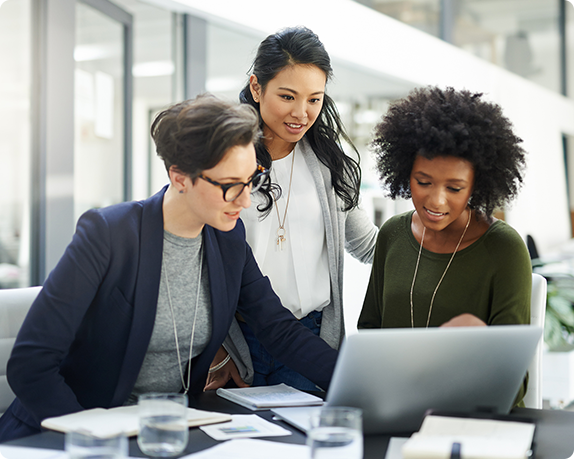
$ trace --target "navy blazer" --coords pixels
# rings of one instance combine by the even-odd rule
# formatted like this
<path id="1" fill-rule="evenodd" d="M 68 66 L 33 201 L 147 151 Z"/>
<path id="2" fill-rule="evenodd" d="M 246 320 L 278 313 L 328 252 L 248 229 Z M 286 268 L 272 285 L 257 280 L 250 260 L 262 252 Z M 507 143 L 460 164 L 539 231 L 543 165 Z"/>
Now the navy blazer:
<path id="1" fill-rule="evenodd" d="M 159 289 L 163 246 L 163 196 L 167 187 L 149 199 L 137 202 L 127 202 L 87 212 L 79 219 L 74 237 L 58 264 L 46 280 L 43 289 L 32 306 L 17 337 L 7 368 L 8 381 L 17 397 L 7 412 L 31 427 L 38 428 L 43 419 L 95 407 L 111 407 L 124 405 L 136 382 L 153 330 Z M 281 304 L 267 278 L 262 275 L 246 242 L 243 224 L 240 220 L 232 231 L 222 232 L 206 225 L 203 230 L 205 261 L 208 267 L 213 318 L 211 338 L 205 350 L 192 361 L 190 394 L 200 393 L 203 389 L 210 364 L 226 336 L 232 320 L 237 310 L 253 329 L 257 337 L 276 358 L 327 390 L 338 354 L 296 320 Z"/>

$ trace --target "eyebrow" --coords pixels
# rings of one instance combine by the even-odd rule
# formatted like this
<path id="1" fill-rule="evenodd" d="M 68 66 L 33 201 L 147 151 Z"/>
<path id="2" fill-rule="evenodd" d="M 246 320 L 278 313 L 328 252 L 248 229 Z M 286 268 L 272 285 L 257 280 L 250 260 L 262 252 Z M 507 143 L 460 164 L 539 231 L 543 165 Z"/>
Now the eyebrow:
<path id="1" fill-rule="evenodd" d="M 280 87 L 277 89 L 281 90 L 288 91 L 294 94 L 298 94 L 298 92 L 290 88 L 284 87 Z M 324 91 L 318 91 L 313 93 L 310 95 L 315 95 L 324 94 Z"/>
<path id="2" fill-rule="evenodd" d="M 457 179 L 451 178 L 453 179 L 447 179 L 446 181 L 450 183 L 458 183 L 465 184 L 469 183 L 466 180 L 462 179 Z M 432 176 L 421 171 L 414 171 L 413 174 L 416 175 L 422 176 L 426 178 L 432 179 L 433 178 Z"/>
<path id="3" fill-rule="evenodd" d="M 240 177 L 235 177 L 232 176 L 228 177 L 224 177 L 216 179 L 217 178 L 212 178 L 213 180 L 220 181 L 225 181 L 227 180 L 237 182 L 242 182 L 243 179 Z M 247 178 L 249 179 L 255 175 L 257 173 L 258 169 L 256 167 L 256 170 Z"/>

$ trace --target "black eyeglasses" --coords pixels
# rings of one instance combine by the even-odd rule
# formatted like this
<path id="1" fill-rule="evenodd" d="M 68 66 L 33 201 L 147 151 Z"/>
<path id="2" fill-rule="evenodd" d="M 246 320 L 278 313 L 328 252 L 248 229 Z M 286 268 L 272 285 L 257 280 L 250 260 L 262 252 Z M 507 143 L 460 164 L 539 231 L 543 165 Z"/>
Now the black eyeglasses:
<path id="1" fill-rule="evenodd" d="M 212 184 L 221 188 L 223 192 L 223 199 L 227 202 L 231 202 L 238 198 L 246 187 L 251 187 L 251 194 L 259 190 L 265 181 L 269 174 L 269 170 L 258 164 L 256 171 L 247 183 L 239 182 L 226 184 L 222 184 L 207 177 L 202 174 L 199 175 L 200 178 Z"/>

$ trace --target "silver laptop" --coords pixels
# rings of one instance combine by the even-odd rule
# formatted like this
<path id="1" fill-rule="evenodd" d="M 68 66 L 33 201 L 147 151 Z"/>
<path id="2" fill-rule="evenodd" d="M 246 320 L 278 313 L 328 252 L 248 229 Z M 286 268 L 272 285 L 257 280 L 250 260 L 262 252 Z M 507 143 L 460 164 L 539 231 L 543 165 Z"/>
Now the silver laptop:
<path id="1" fill-rule="evenodd" d="M 528 325 L 509 325 L 505 326 L 438 328 L 420 329 L 389 329 L 363 330 L 356 334 L 348 336 L 341 349 L 326 400 L 328 405 L 362 407 L 364 414 L 363 425 L 365 433 L 387 433 L 416 431 L 419 427 L 427 409 L 465 413 L 479 411 L 506 414 L 510 411 L 542 334 L 542 328 Z"/>
<path id="2" fill-rule="evenodd" d="M 542 333 L 541 327 L 517 325 L 465 328 L 399 329 L 365 330 L 348 337 L 340 353 L 327 398 L 328 405 L 360 406 L 364 412 L 364 432 L 369 433 L 411 432 L 418 429 L 427 409 L 465 413 L 480 411 L 497 414 L 506 414 L 511 408 Z M 278 417 L 304 431 L 309 429 L 309 416 L 321 407 L 289 407 L 272 410 Z"/>

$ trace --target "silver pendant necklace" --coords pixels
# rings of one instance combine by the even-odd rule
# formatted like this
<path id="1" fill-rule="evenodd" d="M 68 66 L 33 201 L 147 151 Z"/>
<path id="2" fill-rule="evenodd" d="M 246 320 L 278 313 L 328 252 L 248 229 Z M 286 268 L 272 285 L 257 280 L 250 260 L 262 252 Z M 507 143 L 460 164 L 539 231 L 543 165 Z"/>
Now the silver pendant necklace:
<path id="1" fill-rule="evenodd" d="M 203 259 L 203 242 L 199 252 L 199 257 L 200 261 L 199 266 L 199 271 L 197 283 L 197 289 L 195 309 L 190 341 L 188 361 L 187 366 L 188 366 L 187 377 L 187 386 L 184 380 L 184 376 L 180 353 L 177 329 L 170 291 L 169 282 L 167 272 L 167 266 L 164 271 L 166 283 L 169 304 L 173 325 L 177 357 L 177 358 L 182 386 L 184 390 L 184 394 L 187 394 L 190 388 L 190 381 L 191 365 L 193 341 L 196 322 L 199 299 L 201 288 L 201 279 Z"/>
<path id="2" fill-rule="evenodd" d="M 469 208 L 469 217 L 461 237 L 440 279 L 432 295 L 427 319 L 426 328 L 428 328 L 430 321 L 434 300 L 437 292 L 460 246 L 469 226 L 471 219 L 472 212 Z M 414 317 L 413 294 L 415 283 L 420 261 L 421 254 L 423 246 L 426 228 L 423 224 L 423 230 L 417 260 L 410 292 L 410 301 L 411 323 L 411 327 L 414 328 Z"/>

